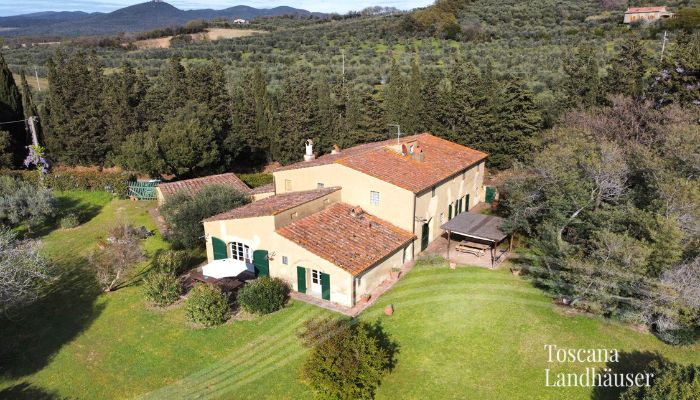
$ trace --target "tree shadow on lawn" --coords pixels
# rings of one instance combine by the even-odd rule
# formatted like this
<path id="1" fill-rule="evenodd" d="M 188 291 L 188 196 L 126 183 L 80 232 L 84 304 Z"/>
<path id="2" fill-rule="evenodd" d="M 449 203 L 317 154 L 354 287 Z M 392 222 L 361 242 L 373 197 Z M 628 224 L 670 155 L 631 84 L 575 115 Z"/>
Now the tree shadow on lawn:
<path id="1" fill-rule="evenodd" d="M 61 275 L 48 286 L 43 296 L 34 303 L 8 316 L 0 316 L 0 329 L 3 339 L 0 343 L 0 370 L 5 377 L 17 378 L 35 373 L 45 367 L 57 351 L 64 345 L 72 340 L 88 327 L 100 314 L 104 307 L 94 303 L 101 292 L 92 274 L 85 270 L 86 261 L 80 257 L 68 266 L 63 266 Z"/>
<path id="2" fill-rule="evenodd" d="M 619 358 L 618 362 L 607 362 L 606 367 L 610 369 L 610 373 L 619 374 L 633 374 L 650 372 L 650 364 L 655 361 L 660 362 L 664 359 L 659 353 L 634 351 L 632 352 L 623 352 L 619 352 Z M 628 389 L 628 387 L 607 387 L 595 386 L 591 395 L 591 400 L 614 400 L 619 399 L 621 393 Z"/>
<path id="3" fill-rule="evenodd" d="M 26 382 L 22 382 L 13 386 L 0 390 L 0 400 L 4 399 L 21 400 L 25 399 L 38 400 L 54 400 L 65 399 L 54 392 L 51 392 Z"/>
<path id="4" fill-rule="evenodd" d="M 374 321 L 366 323 L 366 327 L 370 337 L 374 338 L 377 342 L 378 346 L 385 351 L 388 357 L 388 364 L 387 368 L 389 372 L 394 370 L 398 361 L 397 358 L 400 348 L 398 342 L 392 339 L 384 329 L 380 320 L 378 319 Z"/>
<path id="5" fill-rule="evenodd" d="M 64 217 L 72 214 L 77 215 L 80 225 L 87 223 L 99 214 L 104 206 L 93 203 L 80 199 L 64 195 L 59 195 L 56 197 L 58 211 L 56 215 L 40 224 L 31 228 L 31 232 L 27 232 L 27 237 L 32 238 L 39 238 L 47 235 L 59 227 L 60 220 Z"/>

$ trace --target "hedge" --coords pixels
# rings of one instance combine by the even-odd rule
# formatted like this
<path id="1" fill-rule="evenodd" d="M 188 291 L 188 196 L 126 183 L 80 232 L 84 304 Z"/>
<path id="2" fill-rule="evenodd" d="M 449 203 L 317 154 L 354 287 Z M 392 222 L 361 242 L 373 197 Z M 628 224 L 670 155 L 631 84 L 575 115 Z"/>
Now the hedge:
<path id="1" fill-rule="evenodd" d="M 128 181 L 134 180 L 133 175 L 127 172 L 101 171 L 95 170 L 56 170 L 44 176 L 44 182 L 46 186 L 57 191 L 79 190 L 92 191 L 105 191 L 108 186 L 112 188 L 112 192 L 121 197 L 127 197 L 128 193 Z M 11 176 L 31 183 L 37 186 L 39 179 L 38 171 L 33 170 L 1 170 L 0 175 L 7 176 Z"/>
<path id="2" fill-rule="evenodd" d="M 251 188 L 256 188 L 273 182 L 273 175 L 268 173 L 249 173 L 247 174 L 239 174 L 238 177 Z"/>

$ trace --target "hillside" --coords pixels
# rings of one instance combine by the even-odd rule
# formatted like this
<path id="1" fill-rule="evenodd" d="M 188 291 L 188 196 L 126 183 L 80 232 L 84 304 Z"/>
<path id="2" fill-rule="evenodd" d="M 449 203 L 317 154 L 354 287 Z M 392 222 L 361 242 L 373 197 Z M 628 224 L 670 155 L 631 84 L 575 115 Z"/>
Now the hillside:
<path id="1" fill-rule="evenodd" d="M 59 36 L 69 36 L 113 34 L 121 32 L 138 32 L 171 25 L 181 25 L 194 19 L 235 18 L 252 19 L 258 17 L 270 17 L 286 15 L 311 16 L 323 16 L 323 14 L 310 12 L 306 10 L 283 6 L 267 9 L 260 9 L 243 5 L 235 6 L 220 10 L 207 9 L 191 10 L 181 10 L 167 3 L 150 1 L 122 8 L 109 13 L 61 12 L 43 12 L 0 18 L 0 35 L 11 36 L 40 36 L 44 35 Z"/>

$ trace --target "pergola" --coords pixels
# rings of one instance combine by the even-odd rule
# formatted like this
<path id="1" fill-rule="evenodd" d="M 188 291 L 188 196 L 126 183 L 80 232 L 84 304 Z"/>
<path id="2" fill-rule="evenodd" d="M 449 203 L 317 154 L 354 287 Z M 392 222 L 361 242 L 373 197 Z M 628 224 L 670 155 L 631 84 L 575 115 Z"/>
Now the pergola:
<path id="1" fill-rule="evenodd" d="M 441 226 L 440 228 L 448 232 L 447 257 L 449 262 L 449 255 L 452 232 L 479 242 L 472 245 L 476 248 L 483 248 L 478 246 L 481 243 L 484 249 L 488 248 L 491 256 L 491 266 L 494 267 L 494 253 L 497 246 L 510 236 L 501 230 L 503 218 L 468 212 L 464 212 L 457 215 L 452 219 Z"/>

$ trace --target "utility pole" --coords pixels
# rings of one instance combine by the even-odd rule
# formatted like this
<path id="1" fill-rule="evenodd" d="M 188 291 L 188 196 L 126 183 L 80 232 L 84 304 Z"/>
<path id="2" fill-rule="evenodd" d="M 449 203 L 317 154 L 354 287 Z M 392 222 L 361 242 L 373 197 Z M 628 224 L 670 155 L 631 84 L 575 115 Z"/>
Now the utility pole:
<path id="1" fill-rule="evenodd" d="M 397 144 L 400 144 L 400 134 L 401 136 L 400 125 L 398 124 L 388 124 L 388 126 L 396 127 L 397 129 Z"/>
<path id="2" fill-rule="evenodd" d="M 38 90 L 41 91 L 40 83 L 39 81 L 38 74 L 36 66 L 34 66 L 35 72 L 35 76 L 37 84 Z"/>
<path id="3" fill-rule="evenodd" d="M 32 116 L 27 119 L 27 120 L 30 131 L 31 132 L 32 140 L 34 146 L 38 146 L 39 145 L 38 138 L 36 131 L 35 122 L 37 117 L 36 116 Z"/>
<path id="4" fill-rule="evenodd" d="M 663 58 L 666 44 L 667 40 L 667 31 L 664 31 L 664 35 L 663 37 L 661 55 L 660 62 L 663 62 Z"/>

